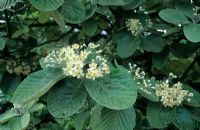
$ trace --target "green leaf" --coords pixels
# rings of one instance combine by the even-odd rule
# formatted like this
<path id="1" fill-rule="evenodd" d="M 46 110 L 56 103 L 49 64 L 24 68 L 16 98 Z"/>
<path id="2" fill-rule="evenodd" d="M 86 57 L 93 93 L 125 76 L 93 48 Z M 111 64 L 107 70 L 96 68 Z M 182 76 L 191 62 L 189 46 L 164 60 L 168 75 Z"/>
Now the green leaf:
<path id="1" fill-rule="evenodd" d="M 65 20 L 71 23 L 77 24 L 82 22 L 85 18 L 85 14 L 86 14 L 85 8 L 81 1 L 77 0 L 65 0 L 65 1 L 62 7 L 60 8 L 59 9 L 60 14 L 64 17 Z"/>
<path id="2" fill-rule="evenodd" d="M 195 42 L 200 42 L 200 24 L 192 23 L 191 24 L 185 25 L 183 28 L 184 34 L 187 39 L 192 42 L 197 43 Z"/>
<path id="3" fill-rule="evenodd" d="M 93 16 L 97 9 L 97 5 L 96 1 L 89 1 L 89 3 L 87 3 L 86 7 L 85 5 L 86 15 L 85 14 L 86 19 L 85 17 L 86 20 Z"/>
<path id="4" fill-rule="evenodd" d="M 195 8 L 195 5 L 194 5 L 189 2 L 179 2 L 179 4 L 175 6 L 175 8 L 184 14 L 191 19 L 195 18 L 194 17 L 195 12 L 193 8 Z"/>
<path id="5" fill-rule="evenodd" d="M 101 120 L 99 124 L 98 124 L 95 130 L 133 130 L 134 126 L 135 128 L 135 123 L 136 115 L 135 111 L 133 107 L 123 110 L 115 110 L 104 108 L 101 113 L 101 118 L 100 116 Z"/>
<path id="6" fill-rule="evenodd" d="M 37 111 L 42 111 L 42 109 L 46 107 L 45 105 L 41 103 L 36 103 L 38 104 L 34 104 L 29 110 L 30 113 L 39 112 Z"/>
<path id="7" fill-rule="evenodd" d="M 86 80 L 85 85 L 87 90 L 92 98 L 99 104 L 108 108 L 115 109 L 125 109 L 131 107 L 135 103 L 137 96 L 137 89 L 134 82 L 132 75 L 126 69 L 122 67 L 117 67 L 119 68 L 113 68 L 111 72 L 108 76 L 94 80 Z"/>
<path id="8" fill-rule="evenodd" d="M 50 92 L 47 99 L 47 106 L 50 113 L 52 115 L 57 118 L 65 118 L 72 115 L 77 112 L 79 111 L 79 110 L 83 105 L 86 99 L 86 93 L 84 89 L 83 82 L 80 80 L 73 78 L 68 78 L 60 82 L 56 85 L 54 87 Z"/>
<path id="9" fill-rule="evenodd" d="M 35 72 L 31 74 L 19 85 L 17 89 L 13 95 L 12 99 L 11 97 L 11 102 L 15 104 L 14 105 L 18 106 L 23 105 L 29 101 L 34 100 L 38 98 L 44 94 L 57 82 L 63 78 L 63 74 L 61 70 L 59 69 L 52 69 L 46 68 L 48 69 L 45 69 Z"/>
<path id="10" fill-rule="evenodd" d="M 140 44 L 141 40 L 140 38 L 132 36 L 133 35 L 126 33 L 128 34 L 123 36 L 125 37 L 118 37 L 120 38 L 117 42 L 117 53 L 121 58 L 125 58 L 129 57 L 134 54 L 134 53 L 137 49 Z"/>
<path id="11" fill-rule="evenodd" d="M 10 129 L 11 130 L 21 130 L 21 118 L 19 117 L 16 117 L 12 118 L 10 121 L 9 119 L 8 125 Z"/>
<path id="12" fill-rule="evenodd" d="M 2 11 L 10 7 L 11 6 L 15 5 L 17 2 L 17 0 L 0 0 L 0 11 Z"/>
<path id="13" fill-rule="evenodd" d="M 196 107 L 200 107 L 200 93 L 196 90 L 191 87 L 191 86 L 184 84 L 183 84 L 182 88 L 185 90 L 187 90 L 191 93 L 193 93 L 193 97 L 190 97 L 190 101 L 188 103 L 187 99 L 184 103 L 185 104 Z"/>
<path id="14" fill-rule="evenodd" d="M 197 106 L 196 108 L 192 109 L 192 115 L 195 120 L 199 122 L 200 122 L 200 110 Z"/>
<path id="15" fill-rule="evenodd" d="M 181 130 L 194 130 L 195 125 L 194 122 L 194 121 L 191 114 L 187 109 L 182 107 L 183 108 L 177 108 L 176 111 L 176 117 L 173 123 L 175 123 L 173 124 Z"/>
<path id="16" fill-rule="evenodd" d="M 5 45 L 5 40 L 4 39 L 0 37 L 0 51 L 4 49 Z"/>
<path id="17" fill-rule="evenodd" d="M 131 0 L 131 1 L 124 5 L 123 8 L 123 9 L 128 10 L 133 10 L 138 7 L 144 3 L 144 0 Z"/>
<path id="18" fill-rule="evenodd" d="M 10 130 L 9 126 L 7 125 L 9 124 L 3 124 L 5 125 L 0 125 L 0 130 Z"/>
<path id="19" fill-rule="evenodd" d="M 2 114 L 0 116 L 0 124 L 2 124 L 6 122 L 10 119 L 16 116 L 19 116 L 19 112 L 18 114 L 13 108 L 12 110 L 8 110 Z"/>
<path id="20" fill-rule="evenodd" d="M 91 111 L 91 116 L 89 125 L 92 129 L 96 130 L 95 129 L 98 125 L 100 123 L 101 119 L 100 116 L 101 118 L 101 112 L 103 108 L 102 106 L 98 105 L 96 105 L 93 109 L 93 111 Z"/>
<path id="21" fill-rule="evenodd" d="M 159 70 L 162 69 L 162 68 L 165 64 L 169 56 L 169 50 L 170 49 L 166 48 L 164 49 L 163 50 L 163 51 L 157 54 L 153 54 L 152 60 L 153 64 L 154 67 Z"/>
<path id="22" fill-rule="evenodd" d="M 89 36 L 93 36 L 97 30 L 97 26 L 98 26 L 97 22 L 93 19 L 88 19 L 83 25 L 83 30 L 85 34 Z"/>
<path id="23" fill-rule="evenodd" d="M 175 118 L 175 109 L 173 108 L 167 108 L 163 106 L 160 104 L 156 103 L 152 103 L 150 102 L 147 107 L 147 119 L 151 127 L 156 128 L 163 128 L 165 127 L 172 122 Z"/>
<path id="24" fill-rule="evenodd" d="M 58 9 L 62 4 L 63 6 L 64 0 L 29 0 L 32 5 L 37 9 L 41 11 L 52 11 Z"/>
<path id="25" fill-rule="evenodd" d="M 27 112 L 26 112 L 20 117 L 13 117 L 13 118 L 9 120 L 8 125 L 10 129 L 11 130 L 25 130 L 27 127 L 30 121 L 30 114 Z"/>
<path id="26" fill-rule="evenodd" d="M 23 130 L 27 128 L 30 121 L 30 114 L 27 112 L 25 112 L 21 117 L 21 129 L 23 129 Z"/>
<path id="27" fill-rule="evenodd" d="M 159 16 L 165 21 L 169 23 L 176 24 L 186 24 L 190 23 L 186 16 L 181 12 L 178 10 L 167 8 L 168 9 L 164 9 L 159 12 Z"/>
<path id="28" fill-rule="evenodd" d="M 19 75 L 15 75 L 7 74 L 8 73 L 4 74 L 2 81 L 0 84 L 0 87 L 3 93 L 10 95 L 13 94 L 19 84 L 20 84 L 21 80 L 21 76 Z"/>
<path id="29" fill-rule="evenodd" d="M 126 4 L 128 0 L 98 0 L 98 4 L 105 6 L 110 5 L 116 5 L 121 6 Z"/>
<path id="30" fill-rule="evenodd" d="M 72 119 L 73 124 L 76 129 L 77 130 L 83 130 L 84 129 L 84 125 L 86 121 L 90 116 L 90 112 L 88 111 L 84 111 L 84 112 L 77 114 L 75 118 Z"/>
<path id="31" fill-rule="evenodd" d="M 152 35 L 148 35 L 150 36 L 146 36 L 142 41 L 140 45 L 141 48 L 149 52 L 153 52 L 157 53 L 161 52 L 166 45 L 163 41 L 161 37 L 160 36 Z"/>

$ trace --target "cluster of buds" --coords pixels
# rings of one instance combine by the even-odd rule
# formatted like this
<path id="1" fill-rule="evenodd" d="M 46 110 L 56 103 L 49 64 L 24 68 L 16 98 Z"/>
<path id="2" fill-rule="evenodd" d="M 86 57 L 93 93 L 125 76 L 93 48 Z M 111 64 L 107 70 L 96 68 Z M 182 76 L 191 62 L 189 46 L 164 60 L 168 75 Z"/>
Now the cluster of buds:
<path id="1" fill-rule="evenodd" d="M 193 8 L 193 20 L 195 21 L 199 21 L 200 19 L 200 14 L 198 13 L 200 9 L 200 8 L 196 6 L 196 7 Z"/>
<path id="2" fill-rule="evenodd" d="M 111 43 L 108 43 L 104 48 L 104 52 L 109 55 L 116 56 L 117 55 L 115 45 Z"/>
<path id="3" fill-rule="evenodd" d="M 152 23 L 151 19 L 146 19 L 145 21 L 147 25 L 149 28 L 153 26 L 153 21 Z"/>
<path id="4" fill-rule="evenodd" d="M 101 56 L 101 50 L 98 51 L 97 48 L 100 46 L 93 43 L 89 43 L 89 45 L 88 46 L 84 44 L 83 45 L 75 44 L 65 47 L 59 49 L 51 52 L 44 60 L 44 62 L 46 65 L 46 67 L 62 67 L 64 75 L 69 76 L 80 78 L 82 78 L 84 77 L 88 79 L 92 79 L 94 80 L 96 78 L 102 77 L 106 74 L 110 73 L 110 69 L 105 58 Z"/>
<path id="5" fill-rule="evenodd" d="M 32 72 L 36 70 L 37 68 L 37 63 L 35 61 L 23 60 L 20 59 L 16 60 L 11 60 L 13 59 L 9 60 L 6 62 L 6 68 L 7 72 L 11 74 L 15 74 L 20 75 L 20 74 L 25 75 L 27 75 Z"/>
<path id="6" fill-rule="evenodd" d="M 129 31 L 131 31 L 132 35 L 137 36 L 141 34 L 144 30 L 144 29 L 141 23 L 138 19 L 129 19 L 126 21 L 126 25 Z"/>
<path id="7" fill-rule="evenodd" d="M 193 95 L 193 93 L 188 92 L 190 91 L 184 90 L 182 88 L 182 84 L 179 82 L 172 85 L 170 85 L 168 78 L 166 81 L 159 83 L 161 84 L 156 84 L 156 94 L 159 98 L 160 96 L 160 100 L 165 107 L 169 107 L 180 106 L 183 102 L 185 100 L 190 101 L 190 99 Z"/>

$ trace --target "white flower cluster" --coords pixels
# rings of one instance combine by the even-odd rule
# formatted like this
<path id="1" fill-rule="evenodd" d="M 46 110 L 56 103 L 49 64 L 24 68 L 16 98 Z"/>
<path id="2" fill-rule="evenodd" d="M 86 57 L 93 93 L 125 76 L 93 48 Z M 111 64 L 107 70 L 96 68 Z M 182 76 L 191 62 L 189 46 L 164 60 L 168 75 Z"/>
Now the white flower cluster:
<path id="1" fill-rule="evenodd" d="M 189 101 L 192 99 L 190 99 L 193 95 L 193 93 L 188 92 L 190 91 L 184 90 L 182 88 L 182 84 L 179 82 L 174 84 L 170 84 L 170 80 L 171 81 L 176 78 L 177 78 L 177 76 L 171 73 L 170 73 L 168 78 L 164 81 L 156 81 L 155 78 L 152 77 L 151 79 L 146 78 L 146 76 L 145 72 L 140 69 L 137 65 L 132 65 L 129 63 L 130 72 L 132 73 L 135 81 L 137 85 L 138 90 L 140 90 L 148 94 L 155 94 L 158 98 L 159 96 L 160 100 L 165 107 L 169 107 L 180 106 L 185 100 Z"/>
<path id="2" fill-rule="evenodd" d="M 192 95 L 194 94 L 187 91 L 188 90 L 183 90 L 182 88 L 182 84 L 179 82 L 174 84 L 170 86 L 168 78 L 167 80 L 161 83 L 156 85 L 156 95 L 161 98 L 160 100 L 165 107 L 169 107 L 180 106 L 184 100 L 190 101 L 190 97 L 194 96 Z"/>
<path id="3" fill-rule="evenodd" d="M 95 78 L 102 77 L 106 74 L 110 73 L 110 69 L 108 65 L 106 64 L 107 62 L 105 58 L 104 58 L 100 55 L 102 51 L 98 51 L 95 49 L 99 47 L 99 45 L 95 45 L 94 43 L 90 43 L 87 47 L 84 43 L 84 45 L 74 44 L 70 46 L 64 47 L 55 51 L 53 51 L 45 58 L 44 63 L 46 63 L 46 67 L 56 67 L 58 66 L 63 68 L 63 71 L 66 76 L 70 76 L 80 78 L 86 77 L 88 79 L 92 79 L 94 80 Z M 89 66 L 85 73 L 85 69 L 86 65 L 90 65 Z M 90 60 L 91 56 L 93 58 Z"/>
<path id="4" fill-rule="evenodd" d="M 129 31 L 131 31 L 132 35 L 137 36 L 141 34 L 144 30 L 144 29 L 141 23 L 138 19 L 129 19 L 126 21 L 126 25 Z"/>
<path id="5" fill-rule="evenodd" d="M 152 81 L 156 81 L 155 80 L 154 78 L 148 79 L 146 77 L 146 73 L 143 71 L 138 67 L 137 66 L 136 64 L 132 65 L 131 64 L 130 62 L 129 65 L 130 73 L 132 73 L 134 78 L 135 83 L 136 81 L 137 87 L 138 89 L 142 91 L 143 91 L 148 94 L 152 94 L 152 91 L 148 91 L 151 90 L 155 91 L 155 86 L 153 86 Z"/>

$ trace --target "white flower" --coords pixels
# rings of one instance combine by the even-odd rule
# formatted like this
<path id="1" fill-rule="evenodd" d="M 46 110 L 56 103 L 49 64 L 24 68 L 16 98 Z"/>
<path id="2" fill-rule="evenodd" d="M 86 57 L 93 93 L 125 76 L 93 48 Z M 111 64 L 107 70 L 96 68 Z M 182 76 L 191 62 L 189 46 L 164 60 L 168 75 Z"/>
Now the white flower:
<path id="1" fill-rule="evenodd" d="M 107 62 L 105 58 L 103 58 L 100 54 L 99 56 L 100 52 L 95 49 L 100 46 L 97 44 L 96 46 L 94 43 L 90 43 L 87 47 L 84 43 L 83 47 L 78 44 L 74 44 L 70 46 L 64 47 L 56 51 L 52 51 L 45 59 L 44 62 L 46 63 L 46 67 L 51 67 L 62 66 L 63 71 L 64 75 L 69 76 L 80 78 L 86 77 L 86 78 L 90 79 L 94 79 L 99 77 L 103 77 L 104 75 L 110 73 L 110 69 L 106 63 Z M 90 54 L 96 58 L 92 60 L 93 61 L 88 60 L 88 58 Z M 84 71 L 84 67 L 88 64 L 89 64 L 89 69 L 88 67 L 86 74 Z"/>
<path id="2" fill-rule="evenodd" d="M 126 23 L 126 25 L 128 29 L 128 31 L 129 29 L 134 36 L 140 35 L 143 31 L 144 29 L 142 25 L 138 19 L 128 19 Z"/>
<path id="3" fill-rule="evenodd" d="M 160 100 L 165 107 L 169 107 L 180 106 L 184 100 L 190 101 L 190 97 L 194 96 L 193 95 L 193 94 L 188 92 L 187 90 L 183 90 L 182 88 L 182 84 L 179 82 L 175 84 L 174 83 L 171 87 L 168 80 L 165 80 L 167 81 L 162 82 L 159 84 L 157 84 L 156 89 L 156 94 L 159 98 L 160 96 Z"/>

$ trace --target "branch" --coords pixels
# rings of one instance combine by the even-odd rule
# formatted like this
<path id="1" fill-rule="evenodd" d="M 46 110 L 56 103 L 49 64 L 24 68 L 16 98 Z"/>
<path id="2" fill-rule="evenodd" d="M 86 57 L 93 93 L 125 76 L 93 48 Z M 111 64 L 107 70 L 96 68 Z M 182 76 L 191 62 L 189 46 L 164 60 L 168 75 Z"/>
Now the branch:
<path id="1" fill-rule="evenodd" d="M 52 40 L 46 41 L 33 47 L 34 48 L 28 48 L 24 49 L 24 51 L 28 51 L 33 49 L 44 45 L 52 42 L 56 42 L 64 38 L 67 34 L 72 32 L 73 30 L 72 28 L 71 30 L 61 35 L 57 38 Z M 14 54 L 20 50 L 16 50 L 11 52 L 10 53 L 10 54 Z"/>
<path id="2" fill-rule="evenodd" d="M 7 10 L 4 10 L 5 20 L 6 20 L 7 32 L 8 37 L 11 37 L 12 33 L 11 32 L 10 21 L 10 17 L 9 19 Z"/>
<path id="3" fill-rule="evenodd" d="M 7 10 L 13 13 L 17 13 L 24 10 L 24 9 L 28 8 L 31 4 L 27 4 L 29 5 L 24 5 L 24 6 L 17 9 L 8 8 L 10 9 Z"/>
<path id="4" fill-rule="evenodd" d="M 55 22 L 48 22 L 43 24 L 41 23 L 36 23 L 28 25 L 30 27 L 40 27 L 53 26 L 57 26 L 59 25 Z M 67 26 L 71 26 L 71 27 L 80 29 L 82 27 L 76 24 L 66 23 Z"/>
<path id="5" fill-rule="evenodd" d="M 65 37 L 67 34 L 72 32 L 73 30 L 72 28 L 70 31 L 61 35 L 57 38 L 52 40 L 47 41 L 37 45 L 38 46 L 34 46 L 36 47 L 34 48 L 39 47 L 52 42 L 56 42 Z M 32 49 L 32 48 L 31 47 L 31 49 Z"/>
<path id="6" fill-rule="evenodd" d="M 190 71 L 198 61 L 200 57 L 200 55 L 197 54 L 193 61 L 188 67 L 183 74 L 179 80 L 180 81 L 181 81 L 185 80 L 187 76 Z"/>

